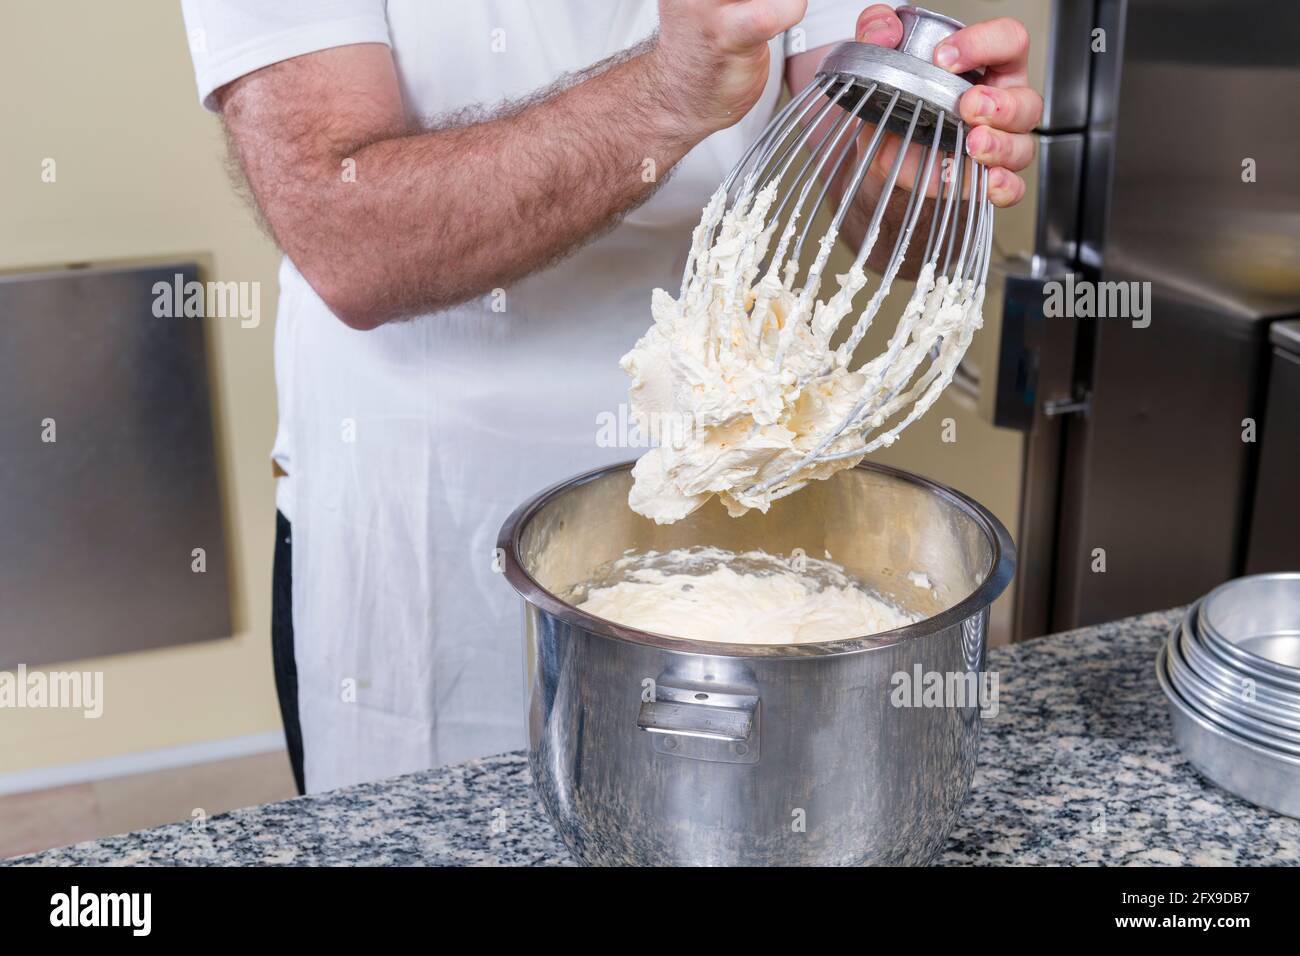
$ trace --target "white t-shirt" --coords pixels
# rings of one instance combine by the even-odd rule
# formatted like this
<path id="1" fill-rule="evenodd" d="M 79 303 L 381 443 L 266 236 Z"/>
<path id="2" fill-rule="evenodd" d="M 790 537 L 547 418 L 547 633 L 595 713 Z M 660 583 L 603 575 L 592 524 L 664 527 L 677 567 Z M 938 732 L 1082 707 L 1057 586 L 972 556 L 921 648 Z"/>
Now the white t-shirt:
<path id="1" fill-rule="evenodd" d="M 492 297 L 369 332 L 352 331 L 337 320 L 287 259 L 282 264 L 275 350 L 280 420 L 274 455 L 289 477 L 280 479 L 277 503 L 293 523 L 293 606 L 308 788 L 318 790 L 526 746 L 519 601 L 493 566 L 496 533 L 510 510 L 541 489 L 578 472 L 640 454 L 637 448 L 601 446 L 599 424 L 625 404 L 627 381 L 617 362 L 649 325 L 649 295 L 656 286 L 677 290 L 692 229 L 707 198 L 770 118 L 779 97 L 786 50 L 803 51 L 851 37 L 863 0 L 813 0 L 801 25 L 772 43 L 771 75 L 760 101 L 745 119 L 694 148 L 658 192 L 611 231 L 565 260 L 504 290 L 504 313 Z M 642 40 L 657 28 L 654 0 L 279 0 L 182 0 L 201 102 L 214 109 L 213 91 L 244 74 L 291 57 L 341 45 L 377 41 L 391 46 L 406 107 L 415 116 L 434 118 L 477 103 L 487 106 L 529 94 Z"/>

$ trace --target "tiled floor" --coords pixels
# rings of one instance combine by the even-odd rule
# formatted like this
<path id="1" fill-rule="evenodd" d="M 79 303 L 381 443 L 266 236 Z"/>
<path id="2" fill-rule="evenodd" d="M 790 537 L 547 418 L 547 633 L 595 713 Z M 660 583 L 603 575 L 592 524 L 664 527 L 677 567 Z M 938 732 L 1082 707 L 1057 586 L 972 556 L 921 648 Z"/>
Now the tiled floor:
<path id="1" fill-rule="evenodd" d="M 171 822 L 192 819 L 196 809 L 208 814 L 289 798 L 296 794 L 286 752 L 281 751 L 0 797 L 0 858 L 21 854 Z"/>

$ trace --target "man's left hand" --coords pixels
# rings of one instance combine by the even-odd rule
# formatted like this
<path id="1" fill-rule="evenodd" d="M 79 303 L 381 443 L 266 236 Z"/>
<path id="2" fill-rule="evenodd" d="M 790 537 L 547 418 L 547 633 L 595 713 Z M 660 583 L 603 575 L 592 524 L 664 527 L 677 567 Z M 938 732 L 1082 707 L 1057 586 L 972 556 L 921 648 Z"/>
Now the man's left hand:
<path id="1" fill-rule="evenodd" d="M 937 45 L 934 60 L 938 67 L 957 74 L 984 66 L 983 82 L 964 93 L 960 103 L 961 118 L 972 127 L 966 138 L 966 153 L 989 168 L 989 199 L 1002 208 L 1017 203 L 1025 192 L 1025 183 L 1017 173 L 1031 164 L 1035 151 L 1035 139 L 1030 133 L 1042 117 L 1043 103 L 1041 96 L 1027 85 L 1028 34 L 1022 23 L 1008 16 L 966 26 Z M 876 3 L 860 13 L 855 34 L 858 41 L 896 48 L 902 38 L 902 24 L 891 6 Z"/>

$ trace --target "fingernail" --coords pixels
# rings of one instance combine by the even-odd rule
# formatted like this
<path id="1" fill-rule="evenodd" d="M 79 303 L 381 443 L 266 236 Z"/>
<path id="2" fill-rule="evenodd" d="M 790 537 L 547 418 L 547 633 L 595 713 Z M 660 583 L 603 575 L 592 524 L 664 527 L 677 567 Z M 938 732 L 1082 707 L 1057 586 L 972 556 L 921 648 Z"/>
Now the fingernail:
<path id="1" fill-rule="evenodd" d="M 965 148 L 968 155 L 977 158 L 983 147 L 984 134 L 979 129 L 975 129 L 968 134 L 965 143 Z"/>
<path id="2" fill-rule="evenodd" d="M 934 57 L 936 64 L 946 69 L 950 69 L 957 63 L 960 53 L 954 44 L 944 43 L 939 45 L 936 49 Z"/>
<path id="3" fill-rule="evenodd" d="M 891 25 L 891 17 L 877 17 L 867 21 L 862 25 L 861 30 L 860 40 L 868 40 L 876 38 L 888 33 Z"/>
<path id="4" fill-rule="evenodd" d="M 976 95 L 976 112 L 978 117 L 991 119 L 997 111 L 997 103 L 991 95 L 981 92 Z"/>

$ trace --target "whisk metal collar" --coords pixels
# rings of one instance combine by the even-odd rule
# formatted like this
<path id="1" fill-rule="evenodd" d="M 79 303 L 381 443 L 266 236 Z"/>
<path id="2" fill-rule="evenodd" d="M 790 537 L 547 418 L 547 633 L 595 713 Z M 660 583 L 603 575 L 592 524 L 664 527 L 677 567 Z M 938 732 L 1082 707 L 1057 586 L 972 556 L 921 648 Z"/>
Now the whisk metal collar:
<path id="1" fill-rule="evenodd" d="M 890 132 L 901 133 L 906 131 L 919 102 L 922 108 L 917 128 L 923 138 L 932 127 L 940 110 L 947 117 L 940 143 L 942 149 L 950 151 L 955 147 L 960 97 L 974 85 L 967 75 L 952 74 L 909 53 L 854 41 L 845 41 L 832 48 L 823 61 L 816 78 L 821 81 L 830 81 L 826 91 L 827 97 L 837 95 L 846 85 L 865 89 L 874 84 L 877 88 L 859 111 L 868 122 L 877 123 L 896 92 L 900 98 L 885 123 Z"/>

